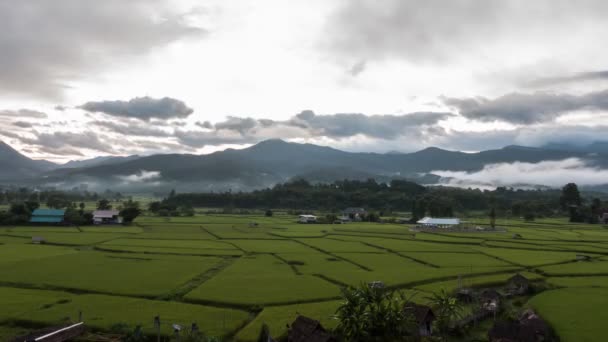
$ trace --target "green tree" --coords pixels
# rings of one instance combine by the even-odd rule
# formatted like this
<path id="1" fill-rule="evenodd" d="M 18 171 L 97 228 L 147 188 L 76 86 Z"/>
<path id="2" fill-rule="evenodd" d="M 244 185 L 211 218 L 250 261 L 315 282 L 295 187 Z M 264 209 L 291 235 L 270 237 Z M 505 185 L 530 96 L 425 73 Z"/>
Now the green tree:
<path id="1" fill-rule="evenodd" d="M 563 210 L 567 210 L 569 208 L 574 206 L 578 207 L 582 204 L 582 200 L 577 185 L 574 183 L 567 183 L 562 189 L 560 200 L 560 204 Z"/>
<path id="2" fill-rule="evenodd" d="M 97 209 L 100 210 L 111 210 L 112 208 L 110 201 L 104 198 L 104 199 L 99 200 L 97 204 Z"/>
<path id="3" fill-rule="evenodd" d="M 496 225 L 496 212 L 495 207 L 492 207 L 489 214 L 490 220 L 490 225 L 492 229 L 495 229 Z"/>
<path id="4" fill-rule="evenodd" d="M 124 224 L 129 224 L 143 212 L 140 208 L 139 202 L 128 200 L 122 204 L 119 214 L 123 219 Z"/>
<path id="5" fill-rule="evenodd" d="M 271 209 L 267 209 L 265 212 L 265 216 L 268 217 L 272 217 L 273 215 L 273 211 Z"/>

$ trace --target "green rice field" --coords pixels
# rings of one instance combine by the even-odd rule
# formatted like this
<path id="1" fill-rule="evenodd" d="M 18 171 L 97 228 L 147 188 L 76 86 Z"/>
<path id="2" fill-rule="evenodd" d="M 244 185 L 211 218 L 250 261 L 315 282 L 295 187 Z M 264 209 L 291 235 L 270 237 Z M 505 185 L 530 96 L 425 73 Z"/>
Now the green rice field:
<path id="1" fill-rule="evenodd" d="M 514 273 L 520 273 L 550 289 L 531 298 L 528 305 L 538 310 L 552 325 L 563 341 L 600 341 L 607 310 L 608 285 L 608 229 L 598 225 L 570 224 L 564 219 L 539 220 L 533 223 L 514 220 L 506 221 L 504 232 L 420 233 L 412 231 L 409 225 L 371 223 L 325 224 L 298 225 L 294 216 L 279 214 L 274 217 L 214 214 L 174 218 L 142 216 L 132 226 L 50 227 L 38 226 L 0 227 L 0 339 L 26 331 L 26 327 L 57 324 L 75 320 L 81 310 L 86 324 L 101 331 L 109 331 L 119 323 L 133 328 L 140 324 L 147 334 L 153 334 L 153 317 L 161 316 L 163 334 L 169 335 L 173 323 L 188 326 L 195 321 L 206 334 L 236 341 L 255 341 L 263 324 L 267 324 L 275 337 L 286 335 L 286 325 L 301 313 L 317 319 L 330 329 L 337 323 L 332 317 L 339 303 L 341 287 L 382 280 L 388 287 L 415 293 L 420 300 L 439 290 L 453 291 L 461 286 L 482 288 L 504 284 Z M 577 253 L 591 256 L 591 261 L 577 261 Z M 32 244 L 32 237 L 43 237 L 45 244 Z M 582 314 L 571 321 L 573 309 Z"/>

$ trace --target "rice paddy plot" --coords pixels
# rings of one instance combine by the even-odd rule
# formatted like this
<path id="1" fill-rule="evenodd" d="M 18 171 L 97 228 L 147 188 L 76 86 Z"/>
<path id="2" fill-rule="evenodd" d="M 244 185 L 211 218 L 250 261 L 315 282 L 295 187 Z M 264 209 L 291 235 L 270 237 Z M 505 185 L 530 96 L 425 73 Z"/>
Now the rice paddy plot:
<path id="1" fill-rule="evenodd" d="M 512 265 L 503 261 L 481 254 L 463 253 L 436 253 L 418 252 L 412 253 L 402 252 L 400 254 L 434 265 L 441 267 L 510 267 Z"/>
<path id="2" fill-rule="evenodd" d="M 608 261 L 580 261 L 562 265 L 546 266 L 539 269 L 549 275 L 591 275 L 595 274 L 608 275 Z"/>
<path id="3" fill-rule="evenodd" d="M 475 249 L 492 256 L 494 256 L 518 265 L 531 266 L 541 265 L 571 261 L 576 260 L 576 253 L 572 252 L 539 251 L 533 250 L 520 250 L 500 248 L 477 247 Z"/>
<path id="4" fill-rule="evenodd" d="M 11 233 L 11 236 L 15 236 L 28 238 L 37 237 L 41 237 L 48 243 L 79 246 L 80 245 L 92 245 L 126 236 L 124 234 L 102 233 L 68 233 L 46 232 L 30 232 L 28 233 Z"/>
<path id="5" fill-rule="evenodd" d="M 549 322 L 559 336 L 561 341 L 566 342 L 605 342 L 607 330 L 605 322 L 608 321 L 608 289 L 604 288 L 566 288 L 550 291 L 546 291 L 532 298 L 528 304 L 538 311 L 541 316 Z"/>
<path id="6" fill-rule="evenodd" d="M 250 323 L 238 333 L 235 340 L 245 342 L 252 342 L 257 341 L 263 324 L 267 324 L 272 337 L 278 339 L 287 335 L 287 325 L 292 324 L 299 314 L 309 317 L 313 317 L 321 322 L 324 328 L 331 329 L 335 327 L 338 321 L 332 318 L 341 302 L 335 301 L 326 302 L 267 307 Z"/>
<path id="7" fill-rule="evenodd" d="M 292 240 L 264 240 L 246 239 L 244 240 L 228 240 L 228 242 L 249 253 L 315 253 L 316 251 L 311 248 Z"/>
<path id="8" fill-rule="evenodd" d="M 36 233 L 40 232 L 49 233 L 77 233 L 80 231 L 76 228 L 72 227 L 67 227 L 45 226 L 23 226 L 19 227 L 12 227 L 6 228 L 6 232 L 23 233 Z"/>
<path id="9" fill-rule="evenodd" d="M 334 298 L 339 295 L 339 288 L 333 284 L 319 278 L 308 275 L 296 275 L 288 264 L 273 256 L 261 254 L 259 255 L 242 257 L 230 266 L 185 296 L 186 300 L 204 302 L 227 303 L 237 305 L 255 305 L 293 303 Z"/>
<path id="10" fill-rule="evenodd" d="M 86 226 L 79 229 L 84 232 L 97 233 L 111 233 L 132 234 L 136 234 L 143 233 L 143 228 L 135 226 Z"/>
<path id="11" fill-rule="evenodd" d="M 232 244 L 220 241 L 212 240 L 170 240 L 138 239 L 132 238 L 126 239 L 116 239 L 102 244 L 102 246 L 107 245 L 127 246 L 148 247 L 165 247 L 179 249 L 179 248 L 200 249 L 235 250 L 236 248 Z"/>
<path id="12" fill-rule="evenodd" d="M 515 249 L 542 250 L 563 251 L 567 250 L 557 245 L 549 244 L 537 244 L 533 242 L 514 242 L 518 240 L 506 241 L 496 241 L 485 241 L 483 245 L 490 247 L 511 248 Z"/>
<path id="13" fill-rule="evenodd" d="M 31 243 L 31 238 L 25 237 L 18 237 L 10 236 L 0 235 L 0 244 L 20 244 Z"/>
<path id="14" fill-rule="evenodd" d="M 0 263 L 0 273 L 4 282 L 46 288 L 52 287 L 85 291 L 137 296 L 159 296 L 169 292 L 216 265 L 220 259 L 212 257 L 163 256 L 155 255 L 92 252 L 88 251 L 55 256 L 39 259 L 34 262 L 27 260 L 10 263 Z"/>
<path id="15" fill-rule="evenodd" d="M 294 253 L 276 254 L 286 261 L 300 273 L 310 275 L 321 275 L 343 283 L 347 283 L 352 279 L 365 279 L 366 276 L 369 276 L 369 272 L 357 266 L 342 259 L 319 252 L 315 251 L 311 253 Z"/>
<path id="16" fill-rule="evenodd" d="M 332 239 L 314 239 L 299 239 L 297 240 L 305 244 L 331 253 L 346 252 L 369 253 L 384 253 L 381 249 L 376 248 L 357 241 L 344 241 Z"/>
<path id="17" fill-rule="evenodd" d="M 452 244 L 444 244 L 419 241 L 408 239 L 398 239 L 363 237 L 336 237 L 336 239 L 351 241 L 358 241 L 366 243 L 399 252 L 448 252 L 471 253 L 477 253 L 468 246 Z"/>
<path id="18" fill-rule="evenodd" d="M 246 322 L 249 313 L 239 310 L 211 307 L 181 303 L 149 300 L 144 299 L 90 294 L 76 295 L 63 292 L 7 288 L 0 288 L 0 307 L 10 309 L 0 314 L 5 319 L 18 319 L 38 323 L 51 325 L 65 323 L 65 317 L 76 318 L 81 310 L 87 326 L 108 331 L 113 325 L 120 323 L 127 324 L 131 330 L 137 325 L 141 325 L 144 333 L 154 334 L 153 318 L 158 315 L 161 320 L 161 334 L 170 335 L 173 331 L 171 324 L 179 324 L 187 328 L 193 321 L 199 325 L 200 329 L 210 336 L 223 336 L 230 333 Z M 20 309 L 18 303 L 22 304 Z"/>
<path id="19" fill-rule="evenodd" d="M 483 239 L 471 237 L 464 237 L 456 235 L 452 236 L 447 234 L 427 233 L 416 233 L 416 237 L 415 237 L 417 241 L 429 241 L 447 243 L 462 244 L 477 245 L 481 243 Z"/>
<path id="20" fill-rule="evenodd" d="M 0 265 L 16 263 L 22 261 L 28 261 L 32 263 L 37 262 L 36 260 L 57 256 L 77 253 L 77 250 L 72 248 L 55 246 L 50 246 L 27 244 L 8 244 L 4 245 L 0 245 Z M 6 281 L 6 278 L 3 274 L 0 281 Z"/>
<path id="21" fill-rule="evenodd" d="M 429 293 L 438 292 L 442 290 L 451 291 L 455 290 L 460 287 L 490 287 L 505 284 L 509 278 L 513 276 L 515 273 L 508 272 L 503 274 L 490 275 L 473 277 L 464 277 L 460 279 L 454 279 L 446 281 L 437 282 L 416 286 L 415 288 Z M 521 274 L 530 280 L 537 280 L 542 279 L 542 276 L 535 273 L 525 272 L 521 272 Z M 466 276 L 468 275 L 464 274 L 462 275 Z"/>
<path id="22" fill-rule="evenodd" d="M 128 246 L 106 245 L 100 245 L 95 247 L 95 250 L 111 252 L 125 252 L 136 253 L 168 255 L 202 256 L 234 257 L 238 257 L 244 253 L 242 251 L 235 249 L 231 250 L 211 249 L 176 248 L 168 247 L 146 247 Z"/>
<path id="23" fill-rule="evenodd" d="M 608 276 L 591 276 L 575 277 L 569 276 L 567 277 L 551 277 L 547 279 L 548 283 L 560 287 L 608 287 Z"/>

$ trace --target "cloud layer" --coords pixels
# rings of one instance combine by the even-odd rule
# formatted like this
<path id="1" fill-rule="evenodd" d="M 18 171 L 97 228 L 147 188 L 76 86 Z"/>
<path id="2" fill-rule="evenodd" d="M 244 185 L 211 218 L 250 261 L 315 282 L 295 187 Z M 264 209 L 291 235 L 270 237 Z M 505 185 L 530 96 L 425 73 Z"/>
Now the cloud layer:
<path id="1" fill-rule="evenodd" d="M 473 187 L 520 186 L 524 187 L 537 185 L 553 187 L 560 187 L 569 182 L 575 182 L 580 185 L 595 185 L 608 184 L 608 170 L 590 166 L 583 160 L 576 158 L 571 158 L 559 161 L 545 161 L 537 163 L 526 163 L 522 162 L 493 164 L 487 165 L 480 171 L 473 172 L 436 170 L 431 172 L 445 178 L 442 183 L 449 185 L 464 187 Z"/>
<path id="2" fill-rule="evenodd" d="M 491 121 L 498 120 L 518 124 L 526 124 L 547 122 L 567 113 L 579 110 L 608 111 L 608 90 L 588 93 L 579 96 L 567 94 L 559 94 L 540 92 L 530 94 L 512 93 L 493 99 L 488 99 L 483 97 L 471 98 L 443 98 L 444 103 L 458 110 L 460 114 L 470 119 L 485 121 Z"/>
<path id="3" fill-rule="evenodd" d="M 186 36 L 202 33 L 200 29 L 189 26 L 184 19 L 183 13 L 176 13 L 171 7 L 169 1 L 161 0 L 106 0 L 102 1 L 90 0 L 56 0 L 52 1 L 35 0 L 31 1 L 0 1 L 0 50 L 2 54 L 0 61 L 0 91 L 10 94 L 31 95 L 57 99 L 71 82 L 82 78 L 94 71 L 105 68 L 110 62 L 126 56 L 143 56 L 150 50 Z"/>
<path id="4" fill-rule="evenodd" d="M 143 120 L 158 119 L 164 120 L 176 118 L 185 118 L 193 113 L 193 109 L 189 108 L 183 101 L 167 97 L 156 99 L 149 97 L 140 97 L 125 101 L 118 100 L 113 101 L 88 102 L 79 107 L 90 112 L 98 112 L 113 116 L 132 118 Z"/>

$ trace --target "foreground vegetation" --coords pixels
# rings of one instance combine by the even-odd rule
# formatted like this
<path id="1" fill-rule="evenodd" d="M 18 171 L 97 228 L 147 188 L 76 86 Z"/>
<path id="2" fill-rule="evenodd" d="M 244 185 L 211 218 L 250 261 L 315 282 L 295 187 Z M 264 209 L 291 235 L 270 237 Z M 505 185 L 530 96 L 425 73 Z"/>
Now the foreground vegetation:
<path id="1" fill-rule="evenodd" d="M 443 290 L 452 291 L 460 286 L 486 287 L 504 283 L 516 271 L 553 289 L 533 297 L 529 304 L 545 316 L 565 341 L 600 341 L 602 334 L 590 327 L 585 339 L 580 339 L 569 320 L 574 312 L 585 311 L 585 324 L 602 327 L 606 304 L 596 299 L 606 295 L 602 292 L 608 272 L 608 230 L 604 226 L 568 222 L 568 218 L 538 219 L 535 223 L 514 219 L 496 221 L 501 230 L 475 233 L 423 233 L 410 231 L 411 225 L 365 222 L 342 224 L 297 224 L 295 216 L 275 210 L 271 218 L 261 212 L 244 215 L 200 214 L 190 217 L 140 216 L 132 226 L 68 227 L 8 226 L 0 228 L 0 329 L 6 333 L 77 319 L 80 310 L 87 324 L 102 331 L 112 331 L 118 325 L 141 326 L 145 333 L 154 334 L 153 317 L 160 314 L 163 334 L 170 334 L 170 324 L 176 323 L 188 327 L 195 321 L 207 335 L 253 342 L 265 322 L 274 337 L 286 334 L 286 323 L 292 322 L 298 313 L 318 319 L 328 328 L 338 327 L 337 321 L 332 318 L 340 304 L 341 287 L 382 280 L 388 288 L 403 291 L 418 303 Z M 42 236 L 49 242 L 43 246 L 30 244 L 33 236 Z M 577 254 L 589 255 L 590 261 L 577 261 Z M 478 217 L 479 224 L 487 223 L 488 217 Z"/>

